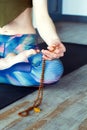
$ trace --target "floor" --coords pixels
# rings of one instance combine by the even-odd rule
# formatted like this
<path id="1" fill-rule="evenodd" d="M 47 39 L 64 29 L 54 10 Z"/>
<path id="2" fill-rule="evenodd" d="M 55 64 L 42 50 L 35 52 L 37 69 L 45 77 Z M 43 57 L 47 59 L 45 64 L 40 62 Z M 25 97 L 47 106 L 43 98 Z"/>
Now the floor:
<path id="1" fill-rule="evenodd" d="M 76 23 L 72 22 L 74 23 L 70 22 L 60 22 L 55 24 L 57 29 L 57 33 L 58 33 L 61 40 L 61 41 L 65 42 L 74 43 L 80 44 L 87 45 L 87 23 Z"/>
<path id="2" fill-rule="evenodd" d="M 65 76 L 58 82 L 57 83 L 50 86 L 49 85 L 45 86 L 43 96 L 42 104 L 40 105 L 40 109 L 41 109 L 40 113 L 35 113 L 33 110 L 29 112 L 27 117 L 22 117 L 18 115 L 18 113 L 26 109 L 30 106 L 31 106 L 34 100 L 36 99 L 37 95 L 37 90 L 35 93 L 29 94 L 29 95 L 10 105 L 6 108 L 1 110 L 0 113 L 0 130 L 87 130 L 87 65 L 84 66 L 69 74 Z"/>

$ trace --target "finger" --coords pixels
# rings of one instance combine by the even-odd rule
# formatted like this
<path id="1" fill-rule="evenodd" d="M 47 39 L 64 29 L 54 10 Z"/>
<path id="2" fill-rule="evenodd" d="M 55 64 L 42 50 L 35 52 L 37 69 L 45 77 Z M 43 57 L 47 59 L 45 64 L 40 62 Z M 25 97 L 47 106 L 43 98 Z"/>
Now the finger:
<path id="1" fill-rule="evenodd" d="M 61 48 L 63 52 L 66 52 L 66 49 L 64 45 L 62 44 L 60 44 L 59 48 Z"/>
<path id="2" fill-rule="evenodd" d="M 52 52 L 57 48 L 54 46 L 48 46 L 47 49 Z"/>
<path id="3" fill-rule="evenodd" d="M 53 53 L 47 50 L 44 50 L 42 51 L 43 55 L 44 55 L 51 59 L 53 58 Z"/>
<path id="4" fill-rule="evenodd" d="M 55 50 L 54 52 L 47 51 L 49 50 L 44 50 L 42 51 L 43 55 L 43 56 L 45 59 L 49 59 L 50 60 L 59 58 L 63 56 L 64 56 L 64 52 L 62 50 L 56 51 L 59 49 Z"/>
<path id="5" fill-rule="evenodd" d="M 61 54 L 57 55 L 57 58 L 63 57 L 64 55 L 64 53 L 59 53 Z"/>
<path id="6" fill-rule="evenodd" d="M 53 60 L 50 58 L 45 55 L 42 56 L 44 60 Z"/>
<path id="7" fill-rule="evenodd" d="M 57 50 L 59 51 L 55 50 L 54 53 L 58 55 L 62 53 L 64 54 L 65 52 L 61 49 Z"/>
<path id="8" fill-rule="evenodd" d="M 50 46 L 48 46 L 48 50 L 52 52 L 53 50 L 54 53 L 58 53 L 57 54 L 61 52 L 65 52 L 66 50 L 65 46 L 61 43 L 61 44 L 54 45 Z"/>
<path id="9" fill-rule="evenodd" d="M 64 55 L 64 53 L 62 52 L 57 53 L 53 52 L 53 53 L 46 50 L 43 50 L 42 52 L 44 56 L 45 56 L 50 59 L 55 59 L 60 57 Z"/>

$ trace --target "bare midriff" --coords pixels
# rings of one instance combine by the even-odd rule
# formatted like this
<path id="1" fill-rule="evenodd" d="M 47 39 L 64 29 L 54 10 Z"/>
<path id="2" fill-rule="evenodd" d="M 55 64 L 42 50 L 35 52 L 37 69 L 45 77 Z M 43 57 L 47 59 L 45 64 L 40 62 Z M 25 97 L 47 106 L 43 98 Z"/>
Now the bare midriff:
<path id="1" fill-rule="evenodd" d="M 5 25 L 2 27 L 0 27 L 0 34 L 10 35 L 19 34 L 35 34 L 36 33 L 32 23 L 33 23 L 32 20 L 32 8 L 27 8 L 13 20 L 9 23 Z"/>

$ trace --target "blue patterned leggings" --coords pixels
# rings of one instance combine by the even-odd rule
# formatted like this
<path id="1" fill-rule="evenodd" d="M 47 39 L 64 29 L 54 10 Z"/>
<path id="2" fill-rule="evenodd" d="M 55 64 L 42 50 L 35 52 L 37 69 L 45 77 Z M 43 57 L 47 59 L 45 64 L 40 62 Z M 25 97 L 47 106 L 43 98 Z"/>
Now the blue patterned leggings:
<path id="1" fill-rule="evenodd" d="M 27 61 L 25 61 L 14 64 L 11 66 L 5 69 L 0 70 L 0 83 L 10 84 L 18 86 L 28 86 L 26 87 L 33 86 L 38 86 L 40 83 L 41 74 L 42 70 L 42 54 L 40 53 L 39 53 L 32 55 L 27 58 Z M 8 54 L 12 53 L 16 54 L 16 55 L 25 50 L 34 49 L 38 46 L 36 46 L 37 42 L 37 35 L 35 34 L 25 34 L 21 35 L 0 35 L 0 59 L 3 58 L 5 58 Z M 62 75 L 63 71 L 63 66 L 60 60 L 54 60 L 50 61 L 46 61 L 45 73 L 44 82 L 46 84 L 54 83 L 55 82 L 59 80 Z"/>

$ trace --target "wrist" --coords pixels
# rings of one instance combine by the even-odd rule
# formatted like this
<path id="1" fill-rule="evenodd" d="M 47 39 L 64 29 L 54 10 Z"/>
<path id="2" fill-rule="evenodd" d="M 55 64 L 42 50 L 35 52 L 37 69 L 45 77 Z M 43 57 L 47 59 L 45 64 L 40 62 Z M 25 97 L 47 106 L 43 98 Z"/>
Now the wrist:
<path id="1" fill-rule="evenodd" d="M 49 45 L 50 46 L 56 46 L 62 43 L 59 39 L 56 39 L 52 41 Z"/>
<path id="2" fill-rule="evenodd" d="M 61 40 L 60 39 L 56 39 L 52 41 L 53 44 L 57 43 L 61 43 Z"/>

